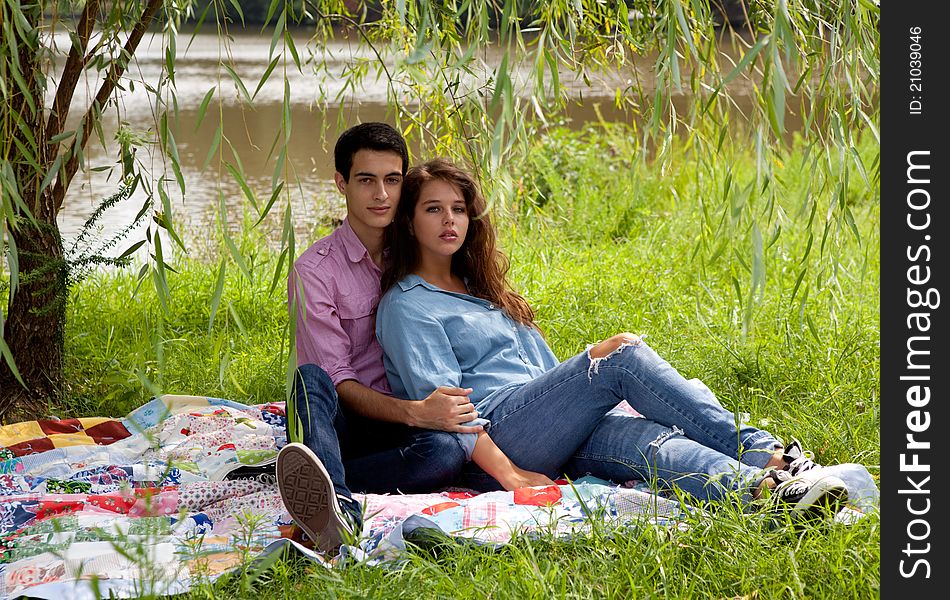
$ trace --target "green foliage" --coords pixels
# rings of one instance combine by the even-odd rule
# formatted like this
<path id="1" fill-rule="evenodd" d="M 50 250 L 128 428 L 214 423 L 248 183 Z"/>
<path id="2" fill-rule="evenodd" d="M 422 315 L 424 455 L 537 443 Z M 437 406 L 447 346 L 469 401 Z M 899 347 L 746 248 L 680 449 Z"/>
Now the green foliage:
<path id="1" fill-rule="evenodd" d="M 118 268 L 130 266 L 132 260 L 131 255 L 144 244 L 144 240 L 134 243 L 117 256 L 110 254 L 116 247 L 129 236 L 130 232 L 141 224 L 151 206 L 147 200 L 134 219 L 120 230 L 112 234 L 107 239 L 101 239 L 101 219 L 106 212 L 120 203 L 127 200 L 134 191 L 139 181 L 139 177 L 134 177 L 121 183 L 118 192 L 103 199 L 83 225 L 79 233 L 66 253 L 65 264 L 67 280 L 67 289 L 96 270 L 102 268 Z"/>
<path id="2" fill-rule="evenodd" d="M 538 139 L 526 162 L 510 165 L 519 193 L 495 212 L 503 247 L 512 259 L 512 278 L 538 311 L 541 327 L 558 356 L 565 358 L 618 331 L 638 332 L 685 376 L 701 378 L 725 404 L 781 437 L 797 436 L 815 451 L 819 463 L 860 462 L 876 473 L 879 462 L 878 199 L 852 178 L 851 204 L 858 236 L 843 229 L 839 255 L 802 250 L 809 236 L 818 237 L 825 225 L 798 213 L 809 178 L 798 166 L 808 147 L 799 141 L 773 173 L 788 186 L 773 210 L 786 215 L 780 237 L 763 236 L 768 267 L 753 327 L 743 335 L 741 324 L 746 300 L 736 297 L 733 278 L 747 272 L 740 256 L 725 251 L 713 260 L 695 248 L 709 222 L 731 221 L 734 197 L 757 177 L 754 151 L 731 146 L 718 169 L 704 173 L 684 142 L 672 143 L 670 169 L 655 169 L 630 150 L 630 131 L 618 125 L 575 132 L 560 128 Z M 197 588 L 186 597 L 283 598 L 328 597 L 619 597 L 691 598 L 874 597 L 879 583 L 879 518 L 873 515 L 854 525 L 799 530 L 773 529 L 762 519 L 726 505 L 682 531 L 644 527 L 620 531 L 603 528 L 573 540 L 521 539 L 498 551 L 453 543 L 413 552 L 408 563 L 394 571 L 355 566 L 338 571 L 290 559 L 276 563 L 267 573 L 249 573 Z M 124 271 L 94 273 L 75 288 L 69 314 L 67 369 L 74 401 L 63 408 L 62 415 L 123 415 L 155 393 L 201 394 L 257 403 L 283 399 L 289 316 L 283 284 L 271 287 L 280 247 L 257 233 L 236 234 L 233 242 L 248 270 L 228 269 L 220 294 L 215 291 L 221 262 L 230 256 L 218 230 L 189 232 L 189 238 L 207 239 L 208 254 L 172 257 L 179 274 L 170 279 L 166 311 L 155 291 Z M 738 245 L 752 243 L 752 233 L 729 230 Z M 803 298 L 805 283 L 796 285 L 800 269 L 807 268 L 811 292 Z M 861 153 L 875 152 L 873 140 L 858 143 Z M 300 243 L 307 244 L 328 231 L 322 227 Z M 209 329 L 213 298 L 221 308 Z M 546 200 L 540 204 L 537 187 L 547 186 Z"/>
<path id="3" fill-rule="evenodd" d="M 249 235 L 234 243 L 247 262 L 247 275 L 239 270 L 228 272 L 229 276 L 219 280 L 218 264 L 175 257 L 177 275 L 170 279 L 167 291 L 157 292 L 140 278 L 124 271 L 100 271 L 93 273 L 76 288 L 68 319 L 77 325 L 68 335 L 67 348 L 74 406 L 69 410 L 90 414 L 125 414 L 157 393 L 195 393 L 253 403 L 284 399 L 283 371 L 288 358 L 286 292 L 285 285 L 271 290 L 269 272 L 276 257 L 261 238 Z M 108 320 L 100 319 L 103 313 L 111 315 Z M 218 305 L 212 302 L 217 293 Z"/>
<path id="4" fill-rule="evenodd" d="M 385 81 L 392 118 L 425 155 L 444 154 L 464 159 L 479 171 L 496 210 L 518 287 L 532 300 L 551 345 L 562 358 L 622 329 L 640 333 L 681 371 L 704 380 L 724 402 L 779 435 L 807 439 L 820 461 L 879 462 L 878 326 L 880 7 L 875 1 L 785 0 L 746 3 L 749 18 L 739 35 L 724 38 L 706 2 L 636 0 L 470 1 L 352 3 L 339 1 L 193 2 L 163 2 L 160 40 L 166 57 L 158 81 L 134 81 L 119 73 L 135 58 L 120 46 L 149 2 L 0 4 L 0 288 L 9 295 L 23 282 L 12 231 L 42 221 L 54 227 L 61 200 L 91 138 L 108 147 L 101 125 L 125 89 L 146 88 L 156 122 L 149 132 L 118 131 L 115 166 L 126 180 L 141 173 L 150 201 L 139 273 L 88 267 L 68 303 L 65 415 L 124 415 L 156 393 L 196 393 L 253 402 L 284 398 L 292 340 L 283 282 L 298 247 L 291 208 L 296 178 L 290 155 L 292 72 L 344 81 L 334 93 L 321 82 L 314 103 L 321 108 L 347 104 L 370 79 Z M 438 557 L 419 554 L 396 573 L 359 567 L 340 572 L 280 562 L 266 577 L 195 590 L 201 597 L 709 597 L 874 597 L 879 576 L 877 516 L 852 527 L 800 534 L 765 529 L 756 521 L 725 513 L 685 531 L 638 530 L 566 541 L 520 540 L 501 552 L 446 546 Z M 217 73 L 201 103 L 200 116 L 217 124 L 204 165 L 237 181 L 247 201 L 246 216 L 235 229 L 221 209 L 216 223 L 193 238 L 179 233 L 174 200 L 186 196 L 174 126 L 178 108 L 174 79 L 180 27 L 186 20 L 218 33 L 222 51 Z M 223 118 L 223 103 L 234 96 L 249 111 L 268 80 L 282 82 L 281 124 L 265 151 L 274 173 L 263 194 L 250 184 L 231 140 L 246 132 Z M 55 83 L 37 60 L 50 58 L 39 34 L 56 26 L 69 33 L 81 73 L 109 80 L 98 103 L 80 108 L 76 127 L 45 103 Z M 594 78 L 613 82 L 616 102 L 638 126 L 572 133 L 557 128 L 561 108 L 581 96 Z M 229 28 L 259 20 L 272 37 L 267 69 L 244 82 L 232 57 Z M 331 39 L 349 39 L 356 50 L 343 73 L 331 73 L 322 47 Z M 94 16 L 104 37 L 87 47 L 75 25 L 86 6 L 101 6 Z M 281 213 L 279 242 L 273 244 L 256 228 L 273 210 Z M 0 339 L 0 361 L 14 369 L 11 349 Z M 210 240 L 203 260 L 195 256 L 193 239 Z M 790 134 L 792 118 L 801 121 L 798 138 Z M 152 163 L 163 165 L 159 173 L 144 175 Z M 309 33 L 305 47 L 291 33 Z"/>
<path id="5" fill-rule="evenodd" d="M 325 109 L 350 103 L 367 80 L 384 82 L 392 118 L 425 155 L 442 154 L 465 159 L 480 173 L 492 202 L 503 208 L 523 184 L 510 169 L 537 150 L 534 141 L 556 124 L 562 107 L 581 98 L 593 79 L 605 80 L 615 91 L 615 103 L 640 124 L 627 143 L 612 149 L 662 172 L 674 169 L 674 140 L 682 139 L 699 164 L 693 173 L 679 173 L 704 191 L 703 223 L 691 255 L 704 263 L 736 259 L 731 281 L 741 308 L 741 329 L 750 334 L 771 273 L 786 267 L 770 263 L 786 224 L 780 206 L 792 177 L 776 167 L 787 161 L 790 117 L 801 120 L 800 168 L 813 176 L 804 181 L 796 214 L 826 219 L 801 252 L 818 252 L 829 259 L 819 272 L 802 270 L 792 299 L 805 299 L 841 274 L 842 243 L 858 233 L 852 203 L 878 188 L 878 152 L 860 144 L 859 130 L 878 139 L 880 12 L 877 2 L 788 1 L 747 3 L 747 21 L 735 35 L 716 25 L 722 21 L 704 2 L 638 0 L 481 1 L 349 3 L 338 0 L 272 0 L 263 3 L 195 2 L 164 2 L 159 17 L 165 59 L 157 81 L 137 82 L 124 74 L 134 55 L 121 47 L 120 31 L 142 31 L 156 5 L 155 1 L 75 5 L 3 3 L 0 73 L 2 150 L 1 155 L 0 234 L 11 293 L 19 282 L 18 263 L 10 229 L 37 217 L 51 225 L 91 138 L 108 147 L 101 124 L 111 106 L 120 106 L 121 91 L 143 86 L 149 95 L 156 126 L 143 137 L 120 129 L 115 160 L 125 179 L 148 171 L 143 167 L 156 160 L 163 168 L 140 181 L 153 203 L 141 250 L 149 259 L 142 272 L 156 289 L 166 314 L 170 297 L 169 242 L 186 251 L 174 214 L 175 199 L 187 196 L 173 124 L 179 111 L 174 76 L 181 26 L 187 22 L 217 32 L 222 43 L 217 75 L 201 101 L 200 118 L 218 121 L 205 165 L 236 181 L 260 224 L 272 210 L 284 211 L 280 255 L 269 280 L 280 281 L 296 252 L 291 204 L 298 176 L 290 162 L 292 72 L 304 73 L 319 81 L 314 106 Z M 274 170 L 264 202 L 249 182 L 230 139 L 246 132 L 223 119 L 223 103 L 234 97 L 250 111 L 262 86 L 270 80 L 282 82 L 281 123 L 265 153 Z M 81 110 L 80 126 L 67 131 L 63 105 L 43 111 L 50 74 L 28 57 L 49 55 L 38 33 L 54 23 L 72 35 L 67 72 L 105 77 L 95 102 Z M 229 29 L 261 18 L 272 40 L 266 68 L 254 81 L 243 81 L 232 53 Z M 730 144 L 755 148 L 755 174 L 742 180 L 717 177 Z M 341 73 L 330 72 L 324 45 L 335 39 L 349 39 L 355 50 Z M 547 187 L 528 182 L 541 209 L 546 195 L 557 194 L 558 163 L 536 165 Z M 248 278 L 247 261 L 227 235 L 220 240 L 230 256 L 221 259 L 218 274 L 236 267 Z M 632 205 L 618 214 L 607 237 L 620 240 L 639 213 Z M 90 46 L 88 33 L 79 29 L 84 14 L 107 34 Z M 293 36 L 302 30 L 311 34 L 303 47 Z M 0 351 L 8 365 L 10 349 L 0 341 Z M 803 301 L 805 320 L 817 318 Z M 332 92 L 326 82 L 344 82 Z"/>
<path id="6" fill-rule="evenodd" d="M 436 555 L 417 549 L 403 568 L 391 570 L 355 566 L 341 571 L 306 564 L 302 559 L 281 564 L 251 590 L 242 590 L 236 583 L 197 591 L 185 597 L 280 598 L 618 598 L 861 598 L 877 596 L 879 573 L 875 523 L 795 534 L 785 530 L 766 532 L 753 520 L 728 512 L 680 531 L 644 527 L 603 531 L 566 540 L 543 535 L 536 539 L 523 537 L 498 550 L 466 544 L 444 544 Z M 854 552 L 855 548 L 867 548 L 867 553 Z"/>

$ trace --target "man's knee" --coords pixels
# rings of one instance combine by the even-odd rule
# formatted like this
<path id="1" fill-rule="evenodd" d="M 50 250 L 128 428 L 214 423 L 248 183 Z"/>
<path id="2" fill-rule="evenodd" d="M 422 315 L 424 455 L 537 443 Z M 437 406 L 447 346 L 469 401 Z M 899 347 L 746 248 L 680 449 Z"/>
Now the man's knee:
<path id="1" fill-rule="evenodd" d="M 309 388 L 313 387 L 328 388 L 326 387 L 335 388 L 332 380 L 325 370 L 315 364 L 305 364 L 298 366 L 296 372 L 295 385 L 299 387 L 301 386 Z"/>
<path id="2" fill-rule="evenodd" d="M 294 392 L 298 405 L 303 404 L 310 404 L 314 402 L 335 404 L 337 400 L 335 385 L 329 375 L 316 364 L 306 364 L 298 367 L 295 375 Z"/>
<path id="3" fill-rule="evenodd" d="M 311 364 L 305 364 L 297 368 L 293 398 L 297 415 L 303 422 L 307 430 L 313 429 L 315 420 L 329 419 L 331 422 L 335 419 L 339 409 L 339 404 L 335 386 L 327 373 L 317 365 Z"/>

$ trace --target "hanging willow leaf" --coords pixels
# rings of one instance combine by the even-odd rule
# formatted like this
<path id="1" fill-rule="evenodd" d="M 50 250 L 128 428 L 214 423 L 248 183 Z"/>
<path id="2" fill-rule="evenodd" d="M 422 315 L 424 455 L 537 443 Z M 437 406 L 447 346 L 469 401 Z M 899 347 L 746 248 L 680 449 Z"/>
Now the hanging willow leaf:
<path id="1" fill-rule="evenodd" d="M 246 104 L 252 104 L 253 100 L 241 78 L 235 71 L 231 65 L 227 64 L 223 64 L 222 66 L 231 78 Z"/>
<path id="2" fill-rule="evenodd" d="M 269 78 L 274 69 L 279 62 L 281 57 L 277 56 L 269 64 L 262 75 L 256 88 L 251 98 L 252 100 L 257 97 L 257 95 L 265 84 Z"/>
<path id="3" fill-rule="evenodd" d="M 226 261 L 222 259 L 219 264 L 215 285 L 211 300 L 210 313 L 208 328 L 209 335 L 212 330 L 221 299 L 223 293 L 226 273 Z"/>
<path id="4" fill-rule="evenodd" d="M 216 90 L 216 87 L 212 87 L 205 94 L 199 106 L 194 129 L 197 132 L 203 120 L 209 104 Z"/>

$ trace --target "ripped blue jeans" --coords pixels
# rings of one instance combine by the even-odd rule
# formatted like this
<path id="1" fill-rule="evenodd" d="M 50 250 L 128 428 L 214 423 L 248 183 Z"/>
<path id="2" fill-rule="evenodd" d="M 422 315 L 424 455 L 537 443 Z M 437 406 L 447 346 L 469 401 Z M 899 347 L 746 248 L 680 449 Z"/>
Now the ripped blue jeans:
<path id="1" fill-rule="evenodd" d="M 489 435 L 517 466 L 558 478 L 562 473 L 574 478 L 588 474 L 619 483 L 633 479 L 645 480 L 667 488 L 675 486 L 700 500 L 719 500 L 734 492 L 746 502 L 763 477 L 763 468 L 782 443 L 769 433 L 739 422 L 738 416 L 724 408 L 710 390 L 698 380 L 688 380 L 643 342 L 623 345 L 606 357 L 592 360 L 587 352 L 574 356 L 516 390 L 480 417 L 490 420 Z M 643 418 L 611 409 L 625 399 Z"/>

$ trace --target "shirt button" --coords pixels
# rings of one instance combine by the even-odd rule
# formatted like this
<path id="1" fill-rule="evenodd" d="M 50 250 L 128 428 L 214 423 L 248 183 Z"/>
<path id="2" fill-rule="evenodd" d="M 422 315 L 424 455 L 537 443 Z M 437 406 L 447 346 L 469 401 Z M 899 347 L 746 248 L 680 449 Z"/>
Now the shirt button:
<path id="1" fill-rule="evenodd" d="M 320 248 L 322 249 L 317 250 L 317 253 L 321 255 L 321 256 L 325 256 L 327 254 L 327 250 L 324 248 Z"/>
<path id="2" fill-rule="evenodd" d="M 492 304 L 489 304 L 488 307 L 490 310 L 494 310 L 495 308 L 496 307 Z"/>

